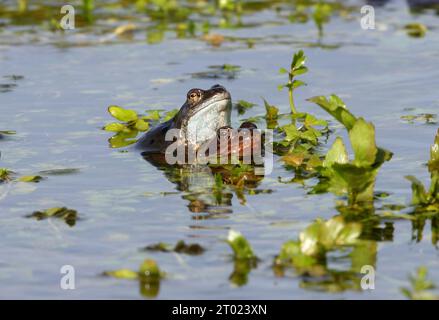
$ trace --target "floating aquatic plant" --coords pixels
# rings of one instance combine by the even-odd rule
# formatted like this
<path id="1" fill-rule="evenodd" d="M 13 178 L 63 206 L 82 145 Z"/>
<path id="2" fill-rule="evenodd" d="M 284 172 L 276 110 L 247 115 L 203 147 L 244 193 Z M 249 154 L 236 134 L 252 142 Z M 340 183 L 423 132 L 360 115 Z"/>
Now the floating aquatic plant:
<path id="1" fill-rule="evenodd" d="M 404 27 L 407 33 L 410 37 L 419 38 L 420 38 L 425 36 L 428 30 L 426 26 L 424 24 L 420 23 L 409 23 L 408 25 L 407 23 Z"/>
<path id="2" fill-rule="evenodd" d="M 384 162 L 390 160 L 392 156 L 391 152 L 376 146 L 375 137 L 375 129 L 373 124 L 366 121 L 362 118 L 356 118 L 346 107 L 344 102 L 337 95 L 331 95 L 328 100 L 325 96 L 314 97 L 308 100 L 317 104 L 330 114 L 337 120 L 344 125 L 348 132 L 352 148 L 354 152 L 354 159 L 350 160 L 344 143 L 341 137 L 337 137 L 326 155 L 322 165 L 321 173 L 324 178 L 314 191 L 330 191 L 338 195 L 347 194 L 349 206 L 354 204 L 372 202 L 374 195 L 374 187 L 375 179 L 379 169 Z"/>
<path id="3" fill-rule="evenodd" d="M 346 246 L 352 246 L 356 243 L 361 233 L 361 224 L 357 223 L 346 223 L 342 217 L 337 217 L 324 221 L 319 219 L 313 223 L 300 233 L 298 241 L 287 241 L 282 247 L 280 253 L 276 259 L 276 264 L 292 264 L 298 266 L 308 266 L 316 263 L 320 260 L 324 259 L 327 252 Z"/>
<path id="4" fill-rule="evenodd" d="M 203 253 L 204 253 L 205 249 L 200 245 L 196 243 L 187 244 L 182 240 L 181 240 L 177 242 L 177 243 L 173 248 L 170 244 L 162 243 L 162 242 L 148 246 L 143 249 L 146 251 L 152 251 L 169 252 L 173 252 L 186 254 L 191 255 L 199 255 Z"/>
<path id="5" fill-rule="evenodd" d="M 3 135 L 12 135 L 16 134 L 16 131 L 10 130 L 0 130 L 0 136 Z"/>
<path id="6" fill-rule="evenodd" d="M 43 179 L 45 179 L 41 176 L 37 175 L 30 175 L 28 176 L 22 176 L 17 180 L 20 182 L 35 182 L 35 183 L 39 182 Z"/>
<path id="7" fill-rule="evenodd" d="M 110 146 L 113 148 L 118 148 L 130 145 L 136 142 L 136 138 L 139 132 L 144 132 L 150 129 L 150 123 L 158 121 L 162 118 L 162 121 L 166 121 L 174 116 L 177 110 L 174 110 L 167 112 L 161 117 L 159 110 L 149 110 L 147 115 L 142 116 L 138 115 L 136 111 L 112 105 L 112 106 L 108 107 L 108 111 L 113 117 L 122 122 L 114 122 L 106 125 L 103 130 L 117 133 L 109 139 Z"/>
<path id="8" fill-rule="evenodd" d="M 34 218 L 38 220 L 42 220 L 50 218 L 58 218 L 64 220 L 66 224 L 67 224 L 71 227 L 75 225 L 76 224 L 77 216 L 77 211 L 72 209 L 69 209 L 65 207 L 53 207 L 55 208 L 50 208 L 43 211 L 36 211 L 26 217 L 30 218 Z"/>
<path id="9" fill-rule="evenodd" d="M 437 122 L 437 116 L 436 114 L 426 113 L 420 113 L 422 114 L 411 115 L 407 115 L 401 116 L 401 119 L 407 122 L 412 124 L 413 123 L 416 121 L 423 122 L 426 124 L 436 124 Z"/>
<path id="10" fill-rule="evenodd" d="M 439 212 L 439 129 L 436 134 L 434 142 L 430 149 L 430 158 L 428 162 L 428 169 L 430 173 L 431 179 L 430 186 L 427 192 L 423 184 L 414 176 L 405 176 L 411 182 L 412 194 L 412 203 L 415 207 L 415 212 Z"/>
<path id="11" fill-rule="evenodd" d="M 304 74 L 308 72 L 308 68 L 305 66 L 306 58 L 305 53 L 301 50 L 294 54 L 289 70 L 282 68 L 278 71 L 282 74 L 288 74 L 288 82 L 285 84 L 279 86 L 279 89 L 288 88 L 289 101 L 292 114 L 296 114 L 297 110 L 295 106 L 293 94 L 294 90 L 302 86 L 307 85 L 302 81 L 295 79 L 296 76 Z"/>
<path id="12" fill-rule="evenodd" d="M 234 269 L 232 273 L 229 278 L 232 283 L 238 286 L 245 285 L 248 281 L 248 275 L 252 269 L 257 267 L 258 258 L 256 257 L 250 244 L 246 238 L 240 233 L 236 231 L 232 230 L 228 234 L 227 242 L 233 250 L 234 256 Z"/>
<path id="13" fill-rule="evenodd" d="M 306 59 L 305 53 L 301 50 L 294 54 L 289 71 L 285 69 L 281 69 L 281 73 L 288 73 L 288 82 L 278 88 L 282 89 L 284 87 L 288 89 L 289 102 L 292 114 L 292 122 L 277 128 L 280 131 L 284 133 L 284 139 L 275 143 L 274 148 L 275 153 L 283 156 L 282 159 L 288 167 L 293 167 L 296 172 L 296 176 L 306 175 L 305 171 L 312 170 L 321 163 L 320 157 L 314 148 L 319 144 L 319 138 L 329 133 L 328 124 L 326 120 L 316 118 L 314 115 L 304 112 L 298 112 L 294 102 L 294 90 L 304 85 L 303 81 L 295 79 L 296 76 L 308 72 L 308 68 L 304 66 Z"/>
<path id="14" fill-rule="evenodd" d="M 6 182 L 12 180 L 11 175 L 14 173 L 8 169 L 4 168 L 0 168 L 0 183 L 2 182 Z"/>
<path id="15" fill-rule="evenodd" d="M 232 230 L 228 233 L 227 242 L 233 251 L 234 257 L 234 259 L 242 260 L 251 259 L 257 259 L 250 244 L 244 236 L 239 232 Z"/>
<path id="16" fill-rule="evenodd" d="M 408 276 L 410 282 L 411 288 L 402 288 L 401 290 L 404 295 L 408 298 L 412 300 L 439 300 L 439 295 L 436 295 L 430 291 L 436 288 L 433 282 L 427 279 L 428 271 L 426 267 L 423 266 L 418 268 L 416 274 Z"/>
<path id="17" fill-rule="evenodd" d="M 362 231 L 361 223 L 347 222 L 340 216 L 324 221 L 319 219 L 310 225 L 300 233 L 298 240 L 289 240 L 283 244 L 279 253 L 274 260 L 273 270 L 276 276 L 285 276 L 285 272 L 292 267 L 298 275 L 304 277 L 299 285 L 303 288 L 337 292 L 349 289 L 357 290 L 361 290 L 361 280 L 360 271 L 364 265 L 369 265 L 374 266 L 376 261 L 376 242 L 360 240 L 359 237 Z M 328 261 L 333 260 L 336 252 L 340 253 L 346 251 L 350 252 L 335 259 L 350 259 L 351 263 L 350 267 L 344 270 L 338 269 L 331 269 L 328 265 Z"/>
<path id="18" fill-rule="evenodd" d="M 151 259 L 146 259 L 140 266 L 138 271 L 134 271 L 129 269 L 120 269 L 112 271 L 107 271 L 103 272 L 103 275 L 108 276 L 119 279 L 135 280 L 139 281 L 140 290 L 141 294 L 147 297 L 154 297 L 158 294 L 160 286 L 160 281 L 166 277 L 166 273 L 161 270 L 160 269 L 156 261 Z"/>

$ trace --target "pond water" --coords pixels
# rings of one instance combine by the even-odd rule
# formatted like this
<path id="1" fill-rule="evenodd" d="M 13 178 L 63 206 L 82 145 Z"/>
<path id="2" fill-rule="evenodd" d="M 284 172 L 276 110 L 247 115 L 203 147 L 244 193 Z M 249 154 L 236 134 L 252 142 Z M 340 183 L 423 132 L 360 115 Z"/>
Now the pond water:
<path id="1" fill-rule="evenodd" d="M 208 88 L 217 83 L 226 87 L 234 100 L 245 100 L 258 104 L 242 115 L 233 110 L 232 119 L 234 128 L 243 119 L 266 114 L 262 97 L 285 113 L 289 111 L 287 92 L 276 89 L 286 78 L 277 70 L 290 64 L 293 53 L 301 49 L 305 50 L 309 72 L 301 77 L 308 85 L 297 90 L 295 97 L 298 109 L 328 120 L 330 116 L 306 99 L 316 95 L 339 94 L 353 113 L 375 123 L 377 144 L 394 152 L 392 160 L 384 164 L 378 175 L 375 189 L 390 196 L 375 201 L 376 208 L 386 204 L 410 205 L 411 191 L 406 175 L 414 175 L 427 185 L 430 176 L 425 165 L 438 126 L 421 121 L 405 122 L 401 116 L 425 113 L 436 114 L 439 106 L 439 34 L 438 3 L 427 8 L 417 7 L 412 1 L 369 1 L 375 8 L 376 29 L 363 31 L 360 24 L 362 1 L 343 1 L 344 9 L 331 17 L 320 40 L 313 20 L 303 23 L 291 22 L 288 18 L 296 3 L 256 1 L 243 9 L 240 26 L 234 25 L 236 17 L 232 15 L 229 21 L 217 12 L 210 14 L 196 13 L 190 16 L 195 23 L 210 22 L 210 33 L 225 36 L 219 46 L 202 39 L 200 30 L 195 36 L 181 37 L 175 30 L 179 22 L 172 18 L 157 21 L 135 10 L 134 1 L 98 1 L 94 10 L 93 22 L 86 23 L 79 12 L 76 30 L 52 31 L 51 18 L 59 19 L 62 1 L 32 1 L 20 14 L 15 0 L 0 3 L 0 130 L 16 130 L 16 135 L 3 135 L 0 140 L 0 166 L 22 175 L 41 175 L 46 178 L 38 183 L 12 182 L 0 184 L 0 298 L 72 298 L 247 299 L 404 299 L 400 287 L 409 287 L 408 275 L 422 265 L 428 267 L 430 279 L 439 284 L 439 253 L 435 240 L 438 226 L 427 220 L 421 237 L 410 220 L 381 220 L 370 229 L 368 236 L 376 277 L 374 290 L 354 290 L 337 278 L 352 264 L 349 258 L 332 256 L 327 265 L 333 272 L 319 284 L 315 279 L 289 272 L 280 278 L 272 269 L 273 260 L 286 240 L 297 238 L 300 232 L 317 218 L 328 219 L 339 214 L 337 205 L 341 199 L 330 193 L 312 195 L 307 192 L 316 179 L 305 180 L 304 184 L 290 182 L 295 176 L 276 155 L 273 172 L 259 181 L 255 192 L 247 192 L 242 199 L 231 186 L 223 195 L 223 203 L 208 207 L 212 197 L 194 174 L 182 182 L 147 162 L 134 149 L 127 152 L 109 148 L 107 140 L 112 135 L 101 128 L 113 120 L 107 112 L 108 105 L 119 105 L 141 113 L 153 109 L 171 110 L 182 106 L 189 88 Z M 153 258 L 167 275 L 157 292 L 142 295 L 138 281 L 103 277 L 102 271 L 127 268 L 136 270 L 145 258 Z M 230 229 L 240 231 L 249 241 L 260 260 L 244 282 L 237 283 L 230 279 L 234 266 L 231 250 L 225 240 Z M 199 244 L 207 250 L 201 255 L 141 251 L 146 246 L 160 242 L 174 244 L 180 240 Z M 36 220 L 25 217 L 35 211 L 64 206 L 78 211 L 78 220 L 71 227 L 61 219 Z M 75 267 L 76 290 L 62 290 L 60 269 L 64 264 Z M 403 25 L 418 21 L 429 28 L 424 38 L 409 37 Z M 118 36 L 112 30 L 129 22 L 137 25 L 132 35 Z M 347 136 L 342 128 L 333 121 L 329 124 L 335 131 L 321 150 L 327 150 L 336 135 Z M 240 68 L 233 72 L 218 73 L 210 66 L 235 65 Z M 181 6 L 197 7 L 210 2 L 189 0 Z"/>

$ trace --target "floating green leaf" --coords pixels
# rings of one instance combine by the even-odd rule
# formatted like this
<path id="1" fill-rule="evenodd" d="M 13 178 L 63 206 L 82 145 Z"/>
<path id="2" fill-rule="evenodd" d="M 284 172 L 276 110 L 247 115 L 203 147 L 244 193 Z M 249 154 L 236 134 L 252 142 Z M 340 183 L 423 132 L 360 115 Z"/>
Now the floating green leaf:
<path id="1" fill-rule="evenodd" d="M 11 180 L 11 175 L 14 173 L 8 169 L 4 168 L 0 168 L 0 183 L 3 182 Z"/>
<path id="2" fill-rule="evenodd" d="M 418 23 L 408 23 L 410 24 L 406 24 L 404 28 L 406 29 L 408 35 L 412 37 L 419 38 L 424 37 L 426 34 L 428 30 L 426 26 L 424 24 Z"/>
<path id="3" fill-rule="evenodd" d="M 103 273 L 104 275 L 109 276 L 120 279 L 127 279 L 131 280 L 134 279 L 138 279 L 139 276 L 138 273 L 129 269 L 120 269 L 112 271 L 107 271 Z"/>
<path id="4" fill-rule="evenodd" d="M 158 282 L 161 280 L 160 279 L 164 277 L 164 273 L 162 273 L 158 266 L 158 265 L 155 260 L 150 259 L 146 259 L 141 265 L 139 269 L 139 277 L 140 277 L 142 281 L 151 283 L 152 282 Z"/>
<path id="5" fill-rule="evenodd" d="M 0 130 L 0 135 L 12 135 L 16 134 L 16 131 L 8 130 Z"/>
<path id="6" fill-rule="evenodd" d="M 26 217 L 31 218 L 35 218 L 38 220 L 42 220 L 53 217 L 56 218 L 62 219 L 70 226 L 74 226 L 76 222 L 77 218 L 77 211 L 75 210 L 69 209 L 65 207 L 53 207 L 55 208 L 50 208 L 43 211 L 36 211 Z"/>
<path id="7" fill-rule="evenodd" d="M 434 142 L 430 149 L 430 158 L 428 162 L 428 167 L 430 174 L 431 178 L 430 187 L 427 193 L 424 186 L 418 179 L 413 176 L 405 176 L 411 182 L 412 196 L 412 204 L 416 206 L 415 211 L 421 213 L 430 211 L 439 212 L 439 130 L 438 130 L 435 137 Z"/>
<path id="8" fill-rule="evenodd" d="M 170 244 L 162 243 L 162 242 L 145 247 L 144 250 L 149 251 L 171 252 L 175 252 L 180 253 L 191 255 L 198 255 L 202 254 L 205 250 L 201 245 L 195 243 L 191 244 L 187 244 L 182 240 L 181 240 L 177 242 L 177 243 L 173 248 Z"/>
<path id="9" fill-rule="evenodd" d="M 104 127 L 104 130 L 112 132 L 118 132 L 122 131 L 126 128 L 124 124 L 120 123 L 110 123 Z"/>
<path id="10" fill-rule="evenodd" d="M 256 259 L 256 257 L 254 253 L 252 248 L 247 240 L 242 234 L 236 231 L 232 230 L 231 230 L 228 235 L 227 242 L 233 250 L 235 260 L 236 259 Z"/>
<path id="11" fill-rule="evenodd" d="M 18 179 L 18 181 L 23 182 L 38 182 L 42 180 L 44 178 L 38 175 L 33 175 L 35 176 L 23 176 Z"/>
<path id="12" fill-rule="evenodd" d="M 103 272 L 103 275 L 112 277 L 120 279 L 126 279 L 131 280 L 138 279 L 143 286 L 147 285 L 149 286 L 154 285 L 152 286 L 158 285 L 161 279 L 165 277 L 165 273 L 160 270 L 155 260 L 150 259 L 146 259 L 140 266 L 138 272 L 128 269 L 120 269 L 112 271 L 107 271 Z"/>
<path id="13" fill-rule="evenodd" d="M 137 113 L 133 110 L 124 109 L 124 108 L 117 106 L 111 106 L 109 107 L 108 108 L 108 112 L 115 118 L 120 121 L 126 122 L 133 121 L 134 121 L 138 119 L 138 117 Z"/>

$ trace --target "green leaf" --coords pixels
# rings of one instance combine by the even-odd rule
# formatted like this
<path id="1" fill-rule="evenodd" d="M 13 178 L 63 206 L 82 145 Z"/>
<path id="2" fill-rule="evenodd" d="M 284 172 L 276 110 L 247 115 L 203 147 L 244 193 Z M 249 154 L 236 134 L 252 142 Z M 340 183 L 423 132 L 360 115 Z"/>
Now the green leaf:
<path id="1" fill-rule="evenodd" d="M 264 99 L 264 103 L 266 110 L 266 119 L 269 120 L 276 120 L 278 117 L 279 110 L 275 106 L 271 105 Z"/>
<path id="2" fill-rule="evenodd" d="M 135 143 L 138 140 L 134 139 L 137 137 L 138 131 L 139 130 L 132 130 L 126 131 L 126 130 L 120 132 L 113 136 L 108 140 L 111 148 L 119 148 L 128 146 Z"/>
<path id="3" fill-rule="evenodd" d="M 301 252 L 307 255 L 316 257 L 320 256 L 324 256 L 327 251 L 330 251 L 342 246 L 355 245 L 361 233 L 361 224 L 357 223 L 346 223 L 342 217 L 338 216 L 325 221 L 319 219 L 313 223 L 300 233 L 299 240 L 300 238 L 300 246 Z"/>
<path id="4" fill-rule="evenodd" d="M 147 110 L 148 115 L 147 116 L 143 116 L 142 119 L 148 120 L 159 121 L 160 119 L 160 111 L 158 110 Z"/>
<path id="5" fill-rule="evenodd" d="M 365 191 L 370 185 L 374 183 L 375 179 L 376 171 L 372 169 L 357 166 L 349 163 L 343 164 L 338 163 L 334 163 L 331 168 L 333 172 L 337 174 L 338 177 L 345 181 L 348 187 L 348 191 L 354 200 L 361 192 Z M 366 199 L 369 200 L 373 200 L 373 192 L 370 196 L 372 199 Z"/>
<path id="6" fill-rule="evenodd" d="M 292 84 L 292 88 L 294 89 L 298 88 L 302 86 L 306 86 L 306 83 L 302 81 L 298 80 L 293 80 Z"/>
<path id="7" fill-rule="evenodd" d="M 127 127 L 124 124 L 120 123 L 110 123 L 104 127 L 104 130 L 112 132 L 118 132 L 122 131 Z"/>
<path id="8" fill-rule="evenodd" d="M 252 248 L 249 243 L 244 237 L 242 234 L 236 231 L 232 230 L 230 230 L 227 240 L 227 242 L 233 250 L 235 259 L 255 259 L 256 257 L 254 253 Z"/>
<path id="9" fill-rule="evenodd" d="M 238 111 L 238 114 L 242 115 L 243 114 L 249 109 L 256 105 L 256 104 L 243 100 L 238 100 L 236 104 L 236 107 Z"/>
<path id="10" fill-rule="evenodd" d="M 430 161 L 439 160 L 439 128 L 437 131 L 433 145 L 431 146 L 430 153 Z"/>
<path id="11" fill-rule="evenodd" d="M 302 66 L 296 69 L 291 72 L 292 76 L 297 76 L 308 72 L 308 68 L 304 66 Z"/>
<path id="12" fill-rule="evenodd" d="M 303 268 L 307 268 L 312 266 L 316 264 L 317 260 L 311 256 L 306 255 L 302 253 L 300 246 L 300 241 L 293 241 L 291 240 L 284 243 L 281 248 L 280 252 L 276 259 L 275 263 L 279 265 L 286 265 L 291 264 L 295 267 L 300 269 Z"/>
<path id="13" fill-rule="evenodd" d="M 280 68 L 279 71 L 280 74 L 285 74 L 289 72 L 284 68 Z"/>
<path id="14" fill-rule="evenodd" d="M 155 260 L 150 259 L 146 259 L 141 265 L 139 269 L 139 273 L 138 273 L 142 281 L 151 282 L 157 282 L 163 277 L 163 273 L 160 270 Z"/>
<path id="15" fill-rule="evenodd" d="M 1 131 L 0 132 L 0 136 L 1 134 L 6 135 L 12 135 L 16 134 L 16 131 L 8 130 L 3 130 Z"/>
<path id="16" fill-rule="evenodd" d="M 65 207 L 52 207 L 54 208 L 50 208 L 43 211 L 36 211 L 25 217 L 32 218 L 36 218 L 37 220 L 41 220 L 53 217 L 62 219 L 70 226 L 74 226 L 76 222 L 77 218 L 77 211 L 75 210 L 69 209 Z"/>
<path id="17" fill-rule="evenodd" d="M 377 148 L 377 154 L 375 159 L 374 168 L 378 168 L 385 162 L 391 160 L 393 153 L 390 151 L 383 148 Z"/>
<path id="18" fill-rule="evenodd" d="M 127 269 L 117 269 L 119 270 L 110 271 L 106 271 L 105 270 L 104 275 L 113 277 L 119 279 L 130 279 L 128 280 L 136 279 L 139 277 L 138 273 L 134 271 Z"/>
<path id="19" fill-rule="evenodd" d="M 322 229 L 322 221 L 317 221 L 309 226 L 303 231 L 299 234 L 301 252 L 309 256 L 316 256 L 321 254 L 321 250 L 319 242 L 321 227 Z"/>
<path id="20" fill-rule="evenodd" d="M 1 182 L 5 181 L 10 180 L 11 176 L 14 173 L 8 169 L 4 168 L 0 168 L 0 182 Z"/>
<path id="21" fill-rule="evenodd" d="M 281 126 L 282 131 L 284 131 L 286 135 L 286 136 L 285 140 L 290 141 L 294 141 L 300 138 L 302 133 L 300 132 L 294 124 L 289 124 L 282 127 Z"/>
<path id="22" fill-rule="evenodd" d="M 328 125 L 327 121 L 320 119 L 318 119 L 312 115 L 307 113 L 305 117 L 304 124 L 306 127 L 317 126 L 321 126 L 325 127 Z"/>
<path id="23" fill-rule="evenodd" d="M 143 132 L 148 130 L 149 128 L 149 123 L 142 119 L 138 119 L 135 124 L 135 128 L 139 131 Z"/>
<path id="24" fill-rule="evenodd" d="M 341 137 L 337 137 L 334 142 L 332 146 L 327 153 L 323 162 L 323 166 L 327 168 L 331 167 L 334 163 L 348 163 L 349 159 L 348 158 L 348 154 L 345 146 Z"/>
<path id="25" fill-rule="evenodd" d="M 291 66 L 291 69 L 296 69 L 300 67 L 305 63 L 306 59 L 306 57 L 303 50 L 299 50 L 298 52 L 294 54 Z"/>
<path id="26" fill-rule="evenodd" d="M 342 124 L 346 127 L 347 130 L 351 130 L 354 125 L 356 121 L 356 117 L 349 112 L 346 108 L 345 104 L 339 97 L 335 95 L 331 95 L 329 100 L 323 96 L 318 96 L 308 99 L 308 101 L 312 102 L 317 104 Z"/>
<path id="27" fill-rule="evenodd" d="M 428 204 L 428 195 L 425 190 L 424 186 L 418 179 L 413 176 L 406 176 L 406 180 L 407 178 L 412 184 L 411 183 L 412 195 L 412 204 L 417 205 Z"/>
<path id="28" fill-rule="evenodd" d="M 377 152 L 377 148 L 375 142 L 375 130 L 373 124 L 366 122 L 363 118 L 359 118 L 349 132 L 349 136 L 351 143 L 355 156 L 354 164 L 360 167 L 365 167 L 372 166 L 375 161 Z"/>
<path id="29" fill-rule="evenodd" d="M 133 121 L 137 120 L 138 117 L 137 113 L 133 110 L 124 109 L 124 108 L 117 106 L 112 106 L 108 107 L 108 112 L 115 118 L 120 121 L 127 122 Z"/>
<path id="30" fill-rule="evenodd" d="M 21 182 L 38 182 L 42 180 L 43 178 L 43 177 L 36 175 L 32 176 L 23 176 L 18 179 Z"/>
<path id="31" fill-rule="evenodd" d="M 410 23 L 404 26 L 404 28 L 407 30 L 407 34 L 412 37 L 416 37 L 421 38 L 419 37 L 424 37 L 428 30 L 426 26 L 424 24 L 418 23 Z"/>

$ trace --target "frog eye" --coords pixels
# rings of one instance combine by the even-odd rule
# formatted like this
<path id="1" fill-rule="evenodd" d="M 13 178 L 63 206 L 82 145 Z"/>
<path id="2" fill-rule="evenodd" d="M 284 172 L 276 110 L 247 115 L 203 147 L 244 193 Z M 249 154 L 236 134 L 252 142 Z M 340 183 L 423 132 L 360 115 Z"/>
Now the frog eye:
<path id="1" fill-rule="evenodd" d="M 193 89 L 189 91 L 187 95 L 187 98 L 190 103 L 193 104 L 197 103 L 201 98 L 201 90 L 197 89 Z"/>

